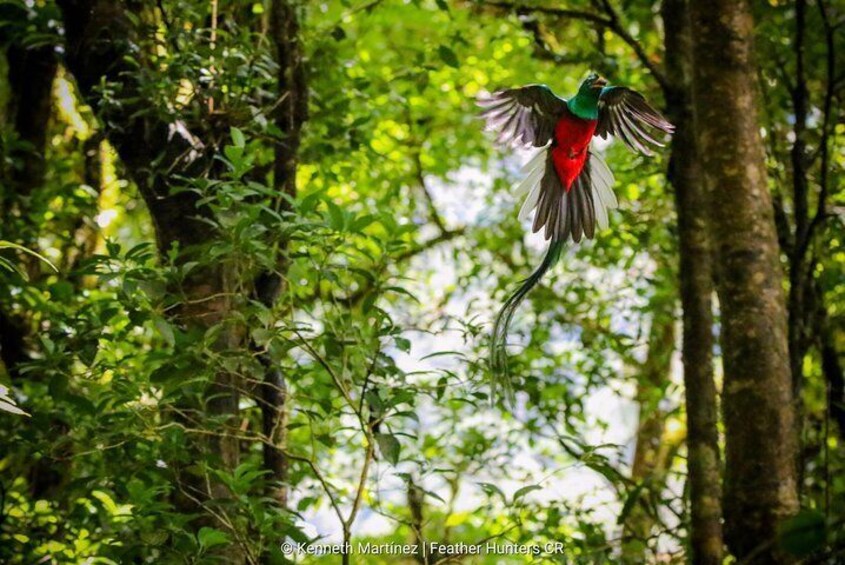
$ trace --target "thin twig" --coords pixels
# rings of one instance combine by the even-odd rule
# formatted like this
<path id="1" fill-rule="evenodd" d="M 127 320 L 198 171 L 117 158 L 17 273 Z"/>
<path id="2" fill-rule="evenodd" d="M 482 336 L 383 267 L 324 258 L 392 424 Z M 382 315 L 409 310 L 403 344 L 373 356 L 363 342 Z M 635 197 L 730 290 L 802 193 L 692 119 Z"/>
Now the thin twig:
<path id="1" fill-rule="evenodd" d="M 312 357 L 316 361 L 325 369 L 330 376 L 343 397 L 351 407 L 355 410 L 354 402 L 342 381 L 331 366 L 308 342 L 296 329 L 291 330 L 299 339 L 300 343 Z"/>

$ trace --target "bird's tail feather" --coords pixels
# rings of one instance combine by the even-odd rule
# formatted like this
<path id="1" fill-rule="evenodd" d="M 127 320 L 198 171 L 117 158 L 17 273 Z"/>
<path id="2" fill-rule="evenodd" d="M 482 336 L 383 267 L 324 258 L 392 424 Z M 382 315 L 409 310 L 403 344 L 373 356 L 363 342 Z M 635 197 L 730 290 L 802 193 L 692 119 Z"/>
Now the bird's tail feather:
<path id="1" fill-rule="evenodd" d="M 504 304 L 495 321 L 492 337 L 490 355 L 492 375 L 492 395 L 495 400 L 500 388 L 506 402 L 511 406 L 514 401 L 514 393 L 512 379 L 509 371 L 506 347 L 509 328 L 514 314 L 530 291 L 537 285 L 548 270 L 555 265 L 559 258 L 564 245 L 564 241 L 558 240 L 552 240 L 542 262 L 532 274 L 522 282 L 518 289 L 508 299 Z"/>
<path id="2" fill-rule="evenodd" d="M 535 233 L 543 229 L 550 244 L 545 257 L 540 265 L 505 302 L 495 321 L 491 344 L 492 393 L 494 400 L 501 387 L 506 403 L 513 405 L 513 391 L 512 380 L 509 373 L 506 347 L 510 324 L 516 311 L 529 293 L 540 281 L 547 271 L 558 261 L 565 242 L 571 239 L 577 243 L 584 237 L 591 239 L 595 236 L 596 228 L 603 229 L 608 227 L 608 210 L 616 208 L 618 204 L 612 189 L 613 175 L 599 155 L 591 152 L 582 170 L 569 190 L 564 189 L 554 168 L 551 150 L 545 147 L 522 169 L 526 176 L 517 189 L 517 193 L 528 194 L 520 213 L 520 220 L 525 220 L 532 211 L 536 210 L 532 228 Z"/>

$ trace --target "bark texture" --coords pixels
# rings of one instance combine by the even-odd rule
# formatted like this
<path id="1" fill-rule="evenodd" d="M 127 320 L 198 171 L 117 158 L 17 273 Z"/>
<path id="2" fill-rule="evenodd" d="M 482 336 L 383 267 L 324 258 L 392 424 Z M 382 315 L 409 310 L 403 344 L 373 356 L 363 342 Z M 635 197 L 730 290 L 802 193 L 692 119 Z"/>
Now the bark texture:
<path id="1" fill-rule="evenodd" d="M 725 378 L 723 401 L 726 440 L 725 505 L 725 536 L 728 547 L 740 559 L 748 558 L 755 563 L 790 563 L 792 559 L 777 550 L 777 526 L 798 511 L 795 457 L 797 447 L 782 272 L 757 111 L 757 75 L 753 52 L 753 20 L 746 0 L 691 1 L 691 12 L 694 58 L 693 99 L 700 154 L 710 203 L 709 210 L 716 256 L 717 284 L 722 316 L 722 346 Z"/>
<path id="2" fill-rule="evenodd" d="M 52 85 L 56 74 L 57 62 L 53 45 L 47 45 L 31 48 L 12 43 L 7 52 L 9 83 L 11 90 L 11 98 L 8 110 L 8 115 L 13 123 L 19 140 L 25 144 L 17 157 L 23 165 L 12 172 L 11 187 L 17 198 L 28 198 L 43 180 L 45 171 L 43 153 L 52 105 Z"/>
<path id="3" fill-rule="evenodd" d="M 719 565 L 722 561 L 722 546 L 721 469 L 717 427 L 718 419 L 717 395 L 713 370 L 713 324 L 712 303 L 713 285 L 712 258 L 707 219 L 707 201 L 696 144 L 692 103 L 692 41 L 689 17 L 689 0 L 664 0 L 662 7 L 662 17 L 664 22 L 666 72 L 672 87 L 666 94 L 668 118 L 676 127 L 672 142 L 668 178 L 674 190 L 678 218 L 680 293 L 683 312 L 683 343 L 682 347 L 687 421 L 687 462 L 690 499 L 690 534 L 691 562 L 696 565 Z"/>
<path id="4" fill-rule="evenodd" d="M 159 249 L 166 253 L 175 242 L 183 246 L 201 244 L 213 236 L 212 227 L 196 217 L 209 214 L 206 209 L 196 205 L 200 197 L 191 191 L 169 194 L 174 175 L 204 176 L 209 167 L 209 157 L 204 151 L 203 142 L 180 123 L 168 121 L 154 108 L 136 80 L 136 66 L 130 62 L 138 57 L 131 42 L 139 37 L 132 20 L 128 3 L 102 0 L 60 0 L 66 31 L 66 63 L 86 101 L 94 108 L 105 127 L 107 136 L 135 181 L 149 209 L 155 227 Z M 97 89 L 102 80 L 115 84 L 122 101 L 118 104 L 103 100 Z"/>

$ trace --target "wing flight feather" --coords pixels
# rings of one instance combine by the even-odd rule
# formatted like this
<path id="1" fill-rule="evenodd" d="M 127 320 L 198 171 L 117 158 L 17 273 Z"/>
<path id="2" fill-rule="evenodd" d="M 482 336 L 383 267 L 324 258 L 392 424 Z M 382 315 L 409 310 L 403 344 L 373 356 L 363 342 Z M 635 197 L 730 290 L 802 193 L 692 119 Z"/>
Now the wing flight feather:
<path id="1" fill-rule="evenodd" d="M 547 85 L 530 85 L 523 87 L 498 91 L 478 98 L 477 104 L 482 107 L 481 117 L 486 120 L 488 129 L 498 131 L 497 142 L 501 144 L 508 144 L 526 147 L 543 147 L 550 142 L 554 134 L 555 125 L 566 107 L 566 101 L 554 94 Z"/>
<path id="2" fill-rule="evenodd" d="M 595 135 L 606 139 L 608 134 L 618 137 L 624 144 L 634 151 L 649 156 L 653 155 L 652 147 L 663 147 L 664 143 L 658 140 L 653 132 L 657 131 L 670 134 L 674 131 L 674 127 L 637 92 L 627 87 L 608 87 L 603 90 L 598 102 L 599 114 Z"/>

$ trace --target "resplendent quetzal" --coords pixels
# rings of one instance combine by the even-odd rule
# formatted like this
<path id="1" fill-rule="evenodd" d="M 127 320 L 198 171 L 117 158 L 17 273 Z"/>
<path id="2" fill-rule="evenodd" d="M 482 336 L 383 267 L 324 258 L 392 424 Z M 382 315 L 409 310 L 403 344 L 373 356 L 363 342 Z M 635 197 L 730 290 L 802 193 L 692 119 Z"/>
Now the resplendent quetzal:
<path id="1" fill-rule="evenodd" d="M 557 96 L 545 85 L 533 85 L 500 91 L 478 99 L 489 129 L 498 130 L 497 142 L 519 146 L 544 148 L 522 169 L 526 175 L 517 190 L 528 195 L 518 217 L 525 219 L 534 209 L 533 233 L 545 228 L 545 239 L 551 241 L 542 263 L 504 304 L 495 322 L 491 348 L 491 364 L 494 376 L 500 378 L 508 401 L 512 401 L 512 388 L 507 367 L 506 344 L 508 329 L 515 311 L 528 293 L 558 260 L 565 242 L 570 238 L 575 242 L 595 236 L 596 226 L 604 230 L 608 225 L 608 210 L 618 206 L 612 189 L 613 175 L 599 155 L 589 150 L 592 137 L 613 135 L 634 151 L 651 156 L 650 145 L 661 147 L 657 132 L 671 133 L 674 127 L 638 93 L 626 87 L 613 86 L 593 72 L 581 84 L 576 95 L 567 101 Z"/>

